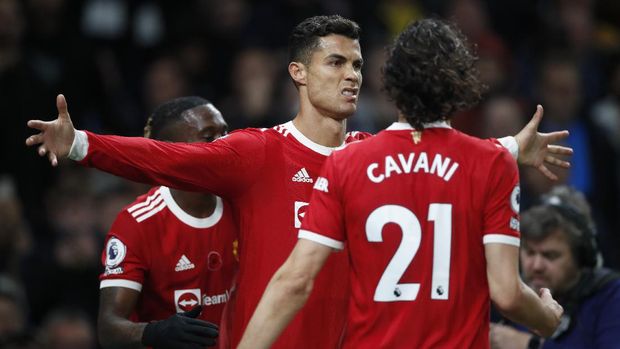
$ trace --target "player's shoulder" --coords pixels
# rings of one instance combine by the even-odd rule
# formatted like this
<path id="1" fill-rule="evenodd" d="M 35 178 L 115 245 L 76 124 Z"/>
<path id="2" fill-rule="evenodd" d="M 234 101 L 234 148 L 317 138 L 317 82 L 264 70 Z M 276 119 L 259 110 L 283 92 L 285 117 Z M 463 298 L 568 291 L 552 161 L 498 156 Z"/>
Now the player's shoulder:
<path id="1" fill-rule="evenodd" d="M 232 132 L 225 137 L 241 137 L 258 140 L 257 144 L 271 144 L 273 143 L 280 144 L 283 138 L 287 138 L 295 132 L 297 132 L 292 125 L 291 121 L 285 123 L 276 125 L 268 128 L 248 128 Z"/>
<path id="2" fill-rule="evenodd" d="M 132 203 L 124 207 L 118 214 L 111 226 L 107 235 L 115 237 L 127 244 L 133 246 L 147 244 L 153 241 L 157 241 L 163 237 L 167 229 L 176 227 L 176 220 L 172 219 L 174 209 L 171 205 L 171 198 L 170 189 L 164 186 L 161 186 L 152 188 L 146 193 L 137 197 Z"/>
<path id="3" fill-rule="evenodd" d="M 254 143 L 260 143 L 260 141 L 264 139 L 266 135 L 265 132 L 266 129 L 260 128 L 245 128 L 241 129 L 234 130 L 223 136 L 213 141 L 216 145 L 219 142 L 231 142 L 248 141 Z"/>
<path id="4" fill-rule="evenodd" d="M 354 153 L 359 149 L 361 145 L 369 143 L 369 138 L 371 137 L 357 138 L 349 137 L 347 132 L 347 137 L 342 145 L 338 147 L 334 148 L 332 156 L 337 157 L 345 157 L 349 156 Z"/>
<path id="5" fill-rule="evenodd" d="M 162 210 L 166 205 L 163 195 L 164 187 L 157 186 L 152 188 L 146 193 L 137 197 L 133 202 L 123 208 L 117 217 L 117 221 L 121 221 L 127 224 L 138 224 L 143 222 Z"/>
<path id="6" fill-rule="evenodd" d="M 466 153 L 469 158 L 477 160 L 481 162 L 491 163 L 496 161 L 505 162 L 514 162 L 514 160 L 507 149 L 500 144 L 497 140 L 489 138 L 490 139 L 483 139 L 454 130 L 453 136 L 455 140 L 453 146 L 458 147 L 457 149 L 461 149 Z"/>

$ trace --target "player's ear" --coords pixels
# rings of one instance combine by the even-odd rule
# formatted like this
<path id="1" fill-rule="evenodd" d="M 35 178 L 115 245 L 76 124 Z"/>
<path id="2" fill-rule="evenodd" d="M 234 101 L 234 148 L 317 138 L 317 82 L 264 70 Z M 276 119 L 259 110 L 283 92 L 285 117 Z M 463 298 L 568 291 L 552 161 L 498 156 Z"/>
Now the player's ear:
<path id="1" fill-rule="evenodd" d="M 289 73 L 291 77 L 296 84 L 297 85 L 306 85 L 307 68 L 306 67 L 303 63 L 299 62 L 290 62 L 288 68 Z"/>

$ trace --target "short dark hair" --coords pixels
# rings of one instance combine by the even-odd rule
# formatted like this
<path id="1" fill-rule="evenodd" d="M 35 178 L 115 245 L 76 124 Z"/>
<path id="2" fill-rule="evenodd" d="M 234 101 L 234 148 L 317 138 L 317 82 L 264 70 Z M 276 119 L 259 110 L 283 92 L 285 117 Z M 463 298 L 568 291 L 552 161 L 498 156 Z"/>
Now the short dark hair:
<path id="1" fill-rule="evenodd" d="M 305 19 L 294 28 L 289 38 L 289 62 L 294 61 L 308 64 L 313 50 L 318 46 L 319 38 L 334 34 L 341 35 L 355 40 L 359 39 L 361 30 L 358 24 L 353 21 L 337 15 L 331 15 L 329 16 L 316 16 Z"/>
<path id="2" fill-rule="evenodd" d="M 556 186 L 547 194 L 542 197 L 542 203 L 524 212 L 521 218 L 521 233 L 524 240 L 541 241 L 556 231 L 560 231 L 566 236 L 574 258 L 581 267 L 595 267 L 598 261 L 599 250 L 596 241 L 596 235 L 594 222 L 591 216 L 590 207 L 584 195 L 575 189 L 567 186 Z"/>
<path id="3" fill-rule="evenodd" d="M 203 105 L 210 104 L 209 101 L 201 97 L 193 96 L 177 98 L 159 105 L 150 116 L 144 129 L 144 136 L 148 138 L 159 140 L 167 140 L 160 138 L 163 130 L 170 125 L 181 120 L 181 115 L 187 110 Z"/>
<path id="4" fill-rule="evenodd" d="M 449 119 L 454 112 L 472 107 L 480 101 L 484 86 L 480 81 L 475 66 L 476 57 L 463 34 L 452 24 L 436 19 L 424 19 L 409 24 L 388 50 L 388 57 L 383 68 L 383 88 L 412 126 L 417 129 L 423 129 L 423 123 Z"/>

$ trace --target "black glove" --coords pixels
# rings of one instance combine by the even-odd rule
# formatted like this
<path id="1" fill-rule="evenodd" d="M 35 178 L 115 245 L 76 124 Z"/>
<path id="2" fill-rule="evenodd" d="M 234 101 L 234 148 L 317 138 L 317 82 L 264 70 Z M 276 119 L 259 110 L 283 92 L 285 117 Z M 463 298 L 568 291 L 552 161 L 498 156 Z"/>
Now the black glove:
<path id="1" fill-rule="evenodd" d="M 141 341 L 143 345 L 152 347 L 156 349 L 200 349 L 206 347 L 214 346 L 219 333 L 218 326 L 209 322 L 197 319 L 202 309 L 200 305 L 187 312 L 176 314 L 164 320 L 151 322 L 144 329 Z"/>

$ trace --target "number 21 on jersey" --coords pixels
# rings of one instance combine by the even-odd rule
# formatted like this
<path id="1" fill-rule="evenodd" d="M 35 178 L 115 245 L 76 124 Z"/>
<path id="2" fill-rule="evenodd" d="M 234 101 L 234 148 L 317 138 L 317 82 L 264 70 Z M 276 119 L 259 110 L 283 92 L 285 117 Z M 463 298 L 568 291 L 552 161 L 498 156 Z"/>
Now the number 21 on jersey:
<path id="1" fill-rule="evenodd" d="M 422 235 L 421 225 L 417 217 L 411 210 L 399 205 L 384 205 L 376 209 L 369 215 L 365 226 L 368 242 L 383 242 L 382 231 L 384 226 L 390 222 L 398 225 L 402 233 L 402 239 L 396 251 L 381 277 L 377 285 L 373 299 L 378 302 L 411 301 L 417 299 L 420 283 L 398 283 L 419 249 Z M 449 294 L 450 259 L 452 228 L 452 204 L 431 203 L 429 207 L 428 220 L 434 222 L 434 233 L 431 299 L 447 301 Z"/>

